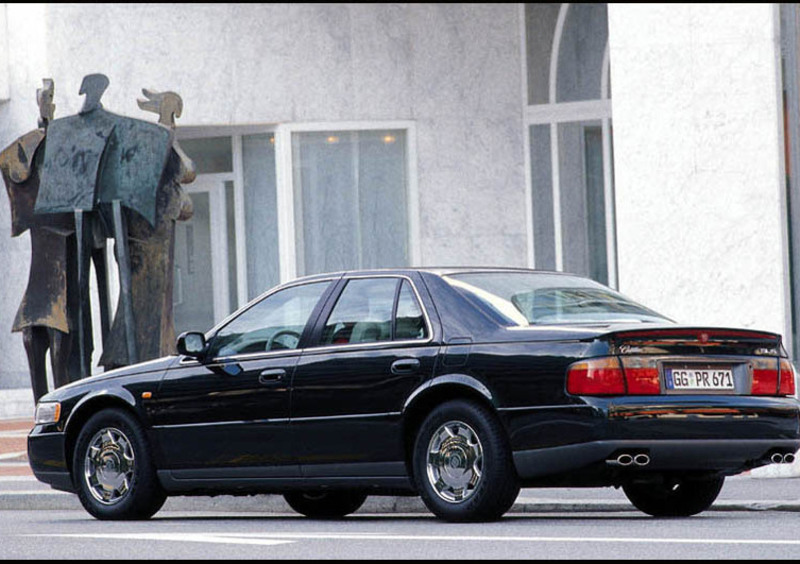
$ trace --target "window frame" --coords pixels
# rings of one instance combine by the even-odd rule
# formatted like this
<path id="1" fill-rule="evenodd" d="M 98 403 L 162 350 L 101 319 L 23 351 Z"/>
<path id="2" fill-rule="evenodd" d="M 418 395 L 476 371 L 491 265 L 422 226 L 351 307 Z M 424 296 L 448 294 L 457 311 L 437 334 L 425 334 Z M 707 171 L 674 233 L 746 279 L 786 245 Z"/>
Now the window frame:
<path id="1" fill-rule="evenodd" d="M 562 272 L 564 265 L 564 244 L 562 234 L 561 188 L 559 174 L 560 161 L 558 127 L 567 122 L 600 121 L 602 131 L 604 185 L 606 206 L 605 211 L 607 265 L 608 269 L 608 285 L 614 289 L 618 289 L 618 277 L 613 167 L 613 150 L 611 143 L 612 104 L 610 90 L 610 40 L 606 42 L 601 72 L 601 90 L 599 99 L 573 102 L 557 102 L 557 79 L 561 40 L 571 3 L 561 3 L 553 39 L 553 47 L 550 54 L 549 99 L 547 104 L 529 104 L 526 2 L 519 6 L 519 14 L 522 78 L 524 165 L 526 196 L 526 217 L 528 252 L 528 267 L 536 268 L 534 233 L 533 200 L 533 184 L 531 165 L 530 128 L 535 125 L 550 125 L 550 130 L 554 240 L 556 270 Z"/>
<path id="2" fill-rule="evenodd" d="M 314 329 L 304 350 L 310 353 L 371 349 L 392 348 L 409 345 L 427 345 L 433 341 L 433 327 L 425 304 L 415 282 L 410 276 L 403 274 L 359 274 L 357 275 L 344 275 L 338 283 L 327 301 L 328 305 L 319 313 Z M 329 318 L 348 284 L 350 280 L 373 279 L 390 278 L 399 279 L 400 282 L 395 289 L 394 303 L 392 309 L 392 336 L 394 336 L 394 328 L 400 291 L 403 280 L 408 281 L 415 297 L 422 312 L 427 336 L 419 339 L 390 340 L 362 343 L 330 345 L 321 343 L 323 332 Z"/>
<path id="3" fill-rule="evenodd" d="M 295 196 L 294 177 L 294 158 L 292 148 L 292 137 L 295 133 L 318 132 L 343 132 L 373 130 L 404 130 L 406 134 L 406 149 L 407 207 L 409 266 L 418 265 L 421 257 L 420 232 L 420 215 L 416 157 L 417 153 L 416 124 L 411 121 L 376 121 L 358 122 L 317 122 L 280 124 L 275 129 L 275 141 L 278 200 L 280 269 L 282 281 L 297 278 L 296 234 L 294 200 Z"/>
<path id="4" fill-rule="evenodd" d="M 395 120 L 383 121 L 368 121 L 315 122 L 230 126 L 184 126 L 176 129 L 176 138 L 180 140 L 213 137 L 230 137 L 234 171 L 207 175 L 217 181 L 229 181 L 233 183 L 235 232 L 236 239 L 237 291 L 238 303 L 228 305 L 232 314 L 249 303 L 247 260 L 244 176 L 242 145 L 243 136 L 264 134 L 273 136 L 275 154 L 279 272 L 279 284 L 285 284 L 297 279 L 297 262 L 295 213 L 294 158 L 292 148 L 292 137 L 295 133 L 336 131 L 341 132 L 380 130 L 403 130 L 405 134 L 407 208 L 406 213 L 408 240 L 408 264 L 402 266 L 415 266 L 421 263 L 420 210 L 417 165 L 417 131 L 415 122 Z M 215 295 L 222 290 L 215 287 Z M 191 192 L 191 183 L 185 186 Z"/>

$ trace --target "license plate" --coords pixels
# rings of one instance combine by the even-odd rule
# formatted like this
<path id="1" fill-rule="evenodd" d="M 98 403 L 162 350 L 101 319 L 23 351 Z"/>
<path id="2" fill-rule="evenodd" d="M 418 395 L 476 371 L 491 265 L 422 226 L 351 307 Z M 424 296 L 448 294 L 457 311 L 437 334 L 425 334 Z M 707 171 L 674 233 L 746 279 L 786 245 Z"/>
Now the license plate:
<path id="1" fill-rule="evenodd" d="M 728 368 L 666 368 L 665 373 L 665 380 L 666 388 L 670 390 L 681 391 L 686 390 L 691 391 L 704 390 L 719 391 L 734 390 L 735 386 L 732 369 Z"/>

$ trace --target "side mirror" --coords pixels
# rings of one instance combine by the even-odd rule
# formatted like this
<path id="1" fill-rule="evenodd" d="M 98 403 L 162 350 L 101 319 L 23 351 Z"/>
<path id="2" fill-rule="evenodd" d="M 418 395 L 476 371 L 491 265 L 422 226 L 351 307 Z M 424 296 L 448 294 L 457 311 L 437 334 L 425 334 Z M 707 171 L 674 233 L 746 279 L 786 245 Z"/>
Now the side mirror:
<path id="1" fill-rule="evenodd" d="M 182 333 L 178 338 L 176 347 L 179 354 L 199 359 L 204 355 L 207 345 L 204 334 L 200 332 L 194 332 L 191 331 Z"/>

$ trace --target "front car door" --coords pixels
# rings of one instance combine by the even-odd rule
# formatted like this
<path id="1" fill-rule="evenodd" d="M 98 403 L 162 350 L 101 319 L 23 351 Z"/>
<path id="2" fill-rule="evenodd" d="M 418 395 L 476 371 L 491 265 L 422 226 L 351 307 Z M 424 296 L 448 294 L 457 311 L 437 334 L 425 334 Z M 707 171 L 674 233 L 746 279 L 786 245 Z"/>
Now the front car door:
<path id="1" fill-rule="evenodd" d="M 310 331 L 309 319 L 313 321 L 335 284 L 328 279 L 308 282 L 278 290 L 250 307 L 225 324 L 209 338 L 208 351 L 202 363 L 187 357 L 181 359 L 166 375 L 154 399 L 154 427 L 163 451 L 164 467 L 170 471 L 172 480 L 295 477 L 300 474 L 289 426 L 290 382 L 301 351 L 300 347 Z"/>
<path id="2" fill-rule="evenodd" d="M 295 436 L 302 448 L 299 459 L 304 477 L 406 477 L 402 433 L 402 412 L 405 401 L 414 389 L 432 375 L 439 348 L 434 339 L 434 329 L 419 294 L 425 290 L 417 273 L 406 276 L 381 275 L 344 278 L 338 285 L 336 300 L 331 299 L 322 314 L 313 335 L 296 368 L 293 381 L 292 422 Z"/>

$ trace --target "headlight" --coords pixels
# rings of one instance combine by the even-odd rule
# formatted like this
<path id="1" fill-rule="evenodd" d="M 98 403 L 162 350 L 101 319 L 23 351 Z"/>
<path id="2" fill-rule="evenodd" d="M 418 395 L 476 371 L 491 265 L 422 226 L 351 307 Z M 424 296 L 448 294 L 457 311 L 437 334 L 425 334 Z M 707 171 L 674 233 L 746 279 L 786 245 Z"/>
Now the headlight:
<path id="1" fill-rule="evenodd" d="M 37 405 L 35 416 L 35 424 L 51 424 L 56 423 L 59 421 L 61 413 L 61 405 L 57 402 L 50 402 L 48 403 L 41 403 Z"/>

